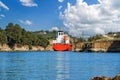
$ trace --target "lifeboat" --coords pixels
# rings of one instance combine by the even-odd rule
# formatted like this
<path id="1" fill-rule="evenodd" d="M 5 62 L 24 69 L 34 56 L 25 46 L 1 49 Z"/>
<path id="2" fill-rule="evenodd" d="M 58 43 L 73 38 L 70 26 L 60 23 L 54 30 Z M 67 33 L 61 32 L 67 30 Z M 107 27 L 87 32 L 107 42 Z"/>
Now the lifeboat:
<path id="1" fill-rule="evenodd" d="M 65 35 L 63 31 L 58 31 L 57 36 L 55 40 L 53 40 L 53 50 L 56 51 L 72 51 L 72 44 L 70 42 L 69 37 L 66 33 Z"/>

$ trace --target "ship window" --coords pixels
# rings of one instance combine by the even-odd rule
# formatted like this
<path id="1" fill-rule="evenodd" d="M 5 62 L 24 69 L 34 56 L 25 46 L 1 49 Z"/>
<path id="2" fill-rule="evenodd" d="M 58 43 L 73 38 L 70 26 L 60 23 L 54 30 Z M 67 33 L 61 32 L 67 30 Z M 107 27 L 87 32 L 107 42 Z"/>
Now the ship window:
<path id="1" fill-rule="evenodd" d="M 64 35 L 64 33 L 63 32 L 59 32 L 58 35 Z"/>
<path id="2" fill-rule="evenodd" d="M 59 34 L 60 36 L 60 33 Z"/>

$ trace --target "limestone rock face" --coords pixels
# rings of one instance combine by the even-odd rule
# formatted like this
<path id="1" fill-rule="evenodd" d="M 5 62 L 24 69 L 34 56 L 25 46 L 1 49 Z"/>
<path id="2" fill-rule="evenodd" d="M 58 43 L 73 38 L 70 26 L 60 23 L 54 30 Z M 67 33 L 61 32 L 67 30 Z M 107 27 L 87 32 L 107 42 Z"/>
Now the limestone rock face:
<path id="1" fill-rule="evenodd" d="M 75 48 L 78 50 L 79 49 L 80 51 L 80 49 L 84 51 L 88 51 L 97 52 L 120 52 L 120 40 L 113 40 L 115 41 L 111 40 L 113 41 L 100 41 L 90 42 L 86 42 L 82 43 L 81 41 L 81 43 L 77 43 Z"/>
<path id="2" fill-rule="evenodd" d="M 91 80 L 112 80 L 112 78 L 102 76 L 100 77 L 95 77 Z"/>
<path id="3" fill-rule="evenodd" d="M 6 44 L 2 44 L 4 45 L 0 45 L 0 51 L 12 51 L 12 49 Z"/>
<path id="4" fill-rule="evenodd" d="M 43 47 L 39 46 L 31 46 L 31 50 L 30 47 L 29 45 L 19 45 L 15 44 L 13 48 L 12 46 L 12 48 L 7 45 L 8 44 L 2 44 L 4 45 L 0 45 L 0 51 L 44 51 L 45 49 Z"/>
<path id="5" fill-rule="evenodd" d="M 40 46 L 31 46 L 31 50 L 30 47 L 28 45 L 20 46 L 20 47 L 16 45 L 13 47 L 14 52 L 15 51 L 44 51 L 44 48 Z"/>
<path id="6" fill-rule="evenodd" d="M 103 76 L 98 76 L 91 79 L 92 80 L 120 80 L 120 75 L 118 75 L 112 78 Z"/>
<path id="7" fill-rule="evenodd" d="M 114 77 L 113 80 L 120 80 L 120 75 L 118 75 Z"/>
<path id="8" fill-rule="evenodd" d="M 16 45 L 13 47 L 13 51 L 28 51 L 29 50 L 29 46 L 28 45 L 20 46 Z"/>
<path id="9" fill-rule="evenodd" d="M 48 51 L 53 51 L 52 44 L 53 44 L 53 40 L 51 38 L 49 41 L 50 43 L 46 48 L 45 50 Z"/>
<path id="10" fill-rule="evenodd" d="M 44 50 L 49 51 L 53 51 L 52 46 L 53 45 L 48 45 L 46 49 Z"/>
<path id="11" fill-rule="evenodd" d="M 30 50 L 35 51 L 44 51 L 44 48 L 40 46 L 32 46 L 32 49 Z"/>

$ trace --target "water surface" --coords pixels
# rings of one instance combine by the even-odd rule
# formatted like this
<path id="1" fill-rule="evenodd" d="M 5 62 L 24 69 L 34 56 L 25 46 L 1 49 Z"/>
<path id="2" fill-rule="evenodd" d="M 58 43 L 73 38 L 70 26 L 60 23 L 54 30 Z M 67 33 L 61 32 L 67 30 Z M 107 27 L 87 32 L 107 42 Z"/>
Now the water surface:
<path id="1" fill-rule="evenodd" d="M 0 80 L 90 80 L 92 77 L 97 76 L 108 76 L 113 77 L 117 74 L 120 74 L 120 54 L 118 53 L 109 53 L 104 54 L 96 53 L 87 53 L 69 52 L 0 52 Z"/>

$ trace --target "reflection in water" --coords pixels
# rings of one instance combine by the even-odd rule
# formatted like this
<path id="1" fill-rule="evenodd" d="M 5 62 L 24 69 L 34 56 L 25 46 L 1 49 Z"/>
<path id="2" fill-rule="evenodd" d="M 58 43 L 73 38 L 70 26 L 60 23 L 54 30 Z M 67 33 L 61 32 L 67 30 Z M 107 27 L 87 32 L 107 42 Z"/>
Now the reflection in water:
<path id="1" fill-rule="evenodd" d="M 70 69 L 69 62 L 69 55 L 68 54 L 58 53 L 56 59 L 57 60 L 56 63 L 57 61 L 56 66 L 56 80 L 69 80 L 70 76 L 69 73 Z"/>

